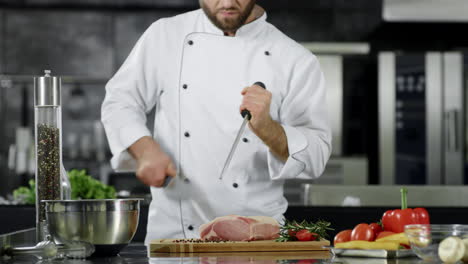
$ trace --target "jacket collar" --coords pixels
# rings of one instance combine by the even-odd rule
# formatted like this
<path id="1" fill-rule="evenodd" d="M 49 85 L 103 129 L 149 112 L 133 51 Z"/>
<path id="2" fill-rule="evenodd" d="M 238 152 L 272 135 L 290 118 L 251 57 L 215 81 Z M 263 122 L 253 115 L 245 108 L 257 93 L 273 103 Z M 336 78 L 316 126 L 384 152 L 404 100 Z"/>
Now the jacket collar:
<path id="1" fill-rule="evenodd" d="M 235 37 L 254 37 L 261 32 L 265 28 L 267 15 L 264 11 L 263 15 L 251 22 L 242 26 L 237 31 Z M 202 31 L 208 33 L 224 36 L 224 32 L 214 25 L 211 21 L 206 15 L 202 9 L 199 9 L 200 14 L 202 22 Z"/>

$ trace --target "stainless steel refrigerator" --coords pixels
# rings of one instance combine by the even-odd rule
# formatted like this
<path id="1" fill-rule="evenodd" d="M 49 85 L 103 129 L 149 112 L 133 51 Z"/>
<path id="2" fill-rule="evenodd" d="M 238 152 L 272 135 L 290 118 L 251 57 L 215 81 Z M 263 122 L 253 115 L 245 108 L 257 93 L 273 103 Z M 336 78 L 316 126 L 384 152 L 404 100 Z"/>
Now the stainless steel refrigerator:
<path id="1" fill-rule="evenodd" d="M 381 52 L 378 57 L 379 77 L 378 89 L 379 111 L 379 160 L 380 184 L 390 185 L 394 184 L 449 185 L 464 185 L 465 143 L 465 116 L 466 58 L 462 52 L 422 52 L 418 53 L 396 52 Z"/>

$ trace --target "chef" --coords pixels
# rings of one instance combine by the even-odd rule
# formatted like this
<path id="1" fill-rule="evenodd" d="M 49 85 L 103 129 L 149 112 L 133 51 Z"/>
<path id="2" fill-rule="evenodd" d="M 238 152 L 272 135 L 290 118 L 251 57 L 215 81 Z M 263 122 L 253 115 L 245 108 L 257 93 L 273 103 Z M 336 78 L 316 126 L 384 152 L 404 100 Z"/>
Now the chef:
<path id="1" fill-rule="evenodd" d="M 267 13 L 253 0 L 200 0 L 201 9 L 154 22 L 143 34 L 122 66 L 106 85 L 106 94 L 102 107 L 102 119 L 113 156 L 110 164 L 118 171 L 136 171 L 137 178 L 150 187 L 153 199 L 149 211 L 146 242 L 159 238 L 198 238 L 200 225 L 217 217 L 231 214 L 271 216 L 280 221 L 288 205 L 283 195 L 283 184 L 285 179 L 314 179 L 322 174 L 331 152 L 331 135 L 326 115 L 324 80 L 317 58 L 307 50 L 266 21 Z M 240 112 L 245 109 L 249 110 L 252 116 L 247 128 L 242 135 L 231 162 L 221 178 L 220 174 L 243 119 Z M 154 107 L 155 111 L 154 129 L 150 131 L 146 125 L 146 116 Z M 173 181 L 166 187 L 162 186 L 167 176 Z M 261 81 L 267 89 L 252 84 Z"/>

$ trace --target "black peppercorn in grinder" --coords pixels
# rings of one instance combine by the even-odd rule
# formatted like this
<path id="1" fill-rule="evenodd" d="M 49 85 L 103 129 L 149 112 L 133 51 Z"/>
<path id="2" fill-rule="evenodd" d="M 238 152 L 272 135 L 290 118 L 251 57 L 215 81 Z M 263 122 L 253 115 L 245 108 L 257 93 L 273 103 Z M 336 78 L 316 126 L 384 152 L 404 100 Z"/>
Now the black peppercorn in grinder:
<path id="1" fill-rule="evenodd" d="M 34 77 L 34 98 L 35 120 L 35 143 L 36 165 L 35 175 L 36 185 L 36 233 L 38 242 L 44 240 L 47 233 L 45 206 L 41 201 L 46 200 L 54 200 L 69 199 L 70 189 L 68 178 L 62 164 L 62 136 L 61 97 L 61 77 L 51 76 L 51 70 L 45 70 L 45 76 Z"/>

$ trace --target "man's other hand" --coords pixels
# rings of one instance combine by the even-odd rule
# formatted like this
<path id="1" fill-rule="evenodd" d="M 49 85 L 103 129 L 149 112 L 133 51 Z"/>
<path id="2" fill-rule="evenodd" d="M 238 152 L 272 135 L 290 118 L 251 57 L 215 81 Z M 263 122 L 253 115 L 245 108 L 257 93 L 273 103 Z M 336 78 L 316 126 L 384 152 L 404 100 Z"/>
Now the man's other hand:
<path id="1" fill-rule="evenodd" d="M 167 176 L 168 177 L 176 177 L 176 168 L 173 162 L 169 156 L 161 150 L 160 146 L 150 137 L 142 137 L 132 145 L 128 149 L 130 153 L 137 161 L 137 165 L 136 176 L 140 181 L 149 186 L 158 187 L 162 187 Z"/>

